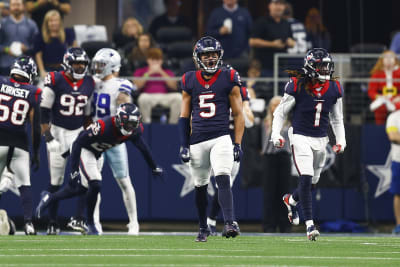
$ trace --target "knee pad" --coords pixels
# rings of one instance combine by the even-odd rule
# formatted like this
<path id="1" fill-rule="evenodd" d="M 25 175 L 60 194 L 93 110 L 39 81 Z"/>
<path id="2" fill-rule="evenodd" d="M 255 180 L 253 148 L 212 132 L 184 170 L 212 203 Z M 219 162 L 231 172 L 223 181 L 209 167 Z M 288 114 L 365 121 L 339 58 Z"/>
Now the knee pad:
<path id="1" fill-rule="evenodd" d="M 230 179 L 229 175 L 217 175 L 219 176 L 215 176 L 216 183 L 217 183 L 219 191 L 221 189 L 229 189 L 230 187 Z"/>

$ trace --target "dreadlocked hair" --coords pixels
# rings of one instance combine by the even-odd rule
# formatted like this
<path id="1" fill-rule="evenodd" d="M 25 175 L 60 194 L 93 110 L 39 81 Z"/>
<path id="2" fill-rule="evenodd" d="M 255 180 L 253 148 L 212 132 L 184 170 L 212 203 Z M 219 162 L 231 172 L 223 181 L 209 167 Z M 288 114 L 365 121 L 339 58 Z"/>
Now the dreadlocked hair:
<path id="1" fill-rule="evenodd" d="M 302 67 L 301 69 L 287 70 L 284 71 L 289 74 L 289 78 L 293 77 L 297 79 L 298 81 L 298 85 L 297 83 L 298 88 L 297 92 L 299 93 L 301 89 L 303 86 L 304 84 L 304 88 L 308 94 L 313 95 L 314 95 L 310 86 L 313 82 L 313 79 L 307 75 L 306 76 L 305 71 Z M 338 79 L 338 77 L 331 77 L 330 81 L 337 81 Z"/>

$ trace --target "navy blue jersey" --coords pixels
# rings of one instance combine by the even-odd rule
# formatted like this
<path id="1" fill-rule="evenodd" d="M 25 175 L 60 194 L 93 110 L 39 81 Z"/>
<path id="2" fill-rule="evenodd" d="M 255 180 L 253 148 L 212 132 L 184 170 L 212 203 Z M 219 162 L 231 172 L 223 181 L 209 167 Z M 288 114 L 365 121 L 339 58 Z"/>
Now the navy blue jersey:
<path id="1" fill-rule="evenodd" d="M 40 100 L 41 89 L 28 83 L 24 83 L 18 82 L 11 78 L 0 77 L 0 145 L 15 146 L 26 150 L 28 149 L 27 140 L 26 122 L 29 120 L 29 113 L 31 109 L 38 105 Z"/>
<path id="2" fill-rule="evenodd" d="M 225 68 L 221 68 L 215 73 L 211 79 L 207 81 L 203 78 L 200 70 L 187 72 L 182 77 L 180 87 L 191 96 L 192 122 L 192 132 L 189 143 L 194 144 L 224 135 L 229 134 L 229 122 L 230 108 L 229 95 L 235 85 L 241 87 L 240 78 L 238 74 L 234 69 L 230 70 Z"/>
<path id="3" fill-rule="evenodd" d="M 53 91 L 55 96 L 53 105 L 51 109 L 52 110 L 51 123 L 58 126 L 69 130 L 73 130 L 77 129 L 83 125 L 85 117 L 85 109 L 89 99 L 94 90 L 95 84 L 93 78 L 89 76 L 86 76 L 82 79 L 75 82 L 72 81 L 66 76 L 64 71 L 59 72 L 50 72 L 45 81 L 45 86 L 49 87 Z"/>
<path id="4" fill-rule="evenodd" d="M 143 126 L 138 127 L 131 135 L 127 136 L 122 135 L 115 122 L 115 117 L 106 117 L 93 123 L 86 129 L 79 134 L 73 145 L 71 155 L 71 169 L 74 171 L 78 169 L 81 149 L 84 148 L 92 152 L 98 159 L 104 151 L 124 142 L 131 141 L 141 152 L 149 165 L 152 169 L 156 168 L 156 164 L 147 145 L 142 136 L 143 130 Z"/>
<path id="5" fill-rule="evenodd" d="M 292 126 L 294 134 L 301 134 L 306 136 L 319 137 L 326 137 L 329 124 L 329 113 L 331 112 L 333 105 L 337 103 L 337 99 L 342 97 L 342 90 L 338 81 L 327 81 L 315 88 L 311 89 L 312 93 L 305 90 L 303 82 L 300 89 L 298 80 L 292 77 L 290 81 L 286 84 L 285 92 L 295 98 L 296 103 L 293 110 Z"/>

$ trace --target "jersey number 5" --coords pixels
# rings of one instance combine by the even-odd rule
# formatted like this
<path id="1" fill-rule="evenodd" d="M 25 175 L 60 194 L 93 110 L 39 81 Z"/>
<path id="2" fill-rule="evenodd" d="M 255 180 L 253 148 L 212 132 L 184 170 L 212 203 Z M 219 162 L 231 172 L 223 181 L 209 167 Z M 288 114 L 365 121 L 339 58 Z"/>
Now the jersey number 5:
<path id="1" fill-rule="evenodd" d="M 200 117 L 205 118 L 210 118 L 215 116 L 216 111 L 216 107 L 215 103 L 211 102 L 207 102 L 205 101 L 214 99 L 215 95 L 216 94 L 202 94 L 200 95 L 199 96 L 199 106 L 202 111 L 199 113 Z"/>

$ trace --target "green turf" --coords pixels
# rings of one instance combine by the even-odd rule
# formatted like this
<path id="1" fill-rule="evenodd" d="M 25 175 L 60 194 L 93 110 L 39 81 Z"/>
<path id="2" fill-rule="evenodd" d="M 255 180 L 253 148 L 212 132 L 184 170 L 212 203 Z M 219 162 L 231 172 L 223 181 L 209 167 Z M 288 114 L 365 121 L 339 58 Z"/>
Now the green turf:
<path id="1" fill-rule="evenodd" d="M 139 236 L 135 237 L 125 236 L 1 236 L 0 241 L 0 266 L 135 266 L 220 266 L 224 265 L 239 266 L 253 266 L 257 265 L 272 266 L 400 266 L 400 239 L 393 237 L 368 237 L 350 236 L 346 237 L 328 236 L 323 236 L 316 242 L 309 242 L 305 237 L 291 236 L 243 236 L 233 239 L 227 239 L 220 237 L 210 237 L 207 243 L 194 243 L 194 236 Z"/>

